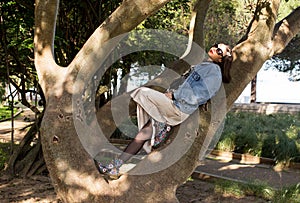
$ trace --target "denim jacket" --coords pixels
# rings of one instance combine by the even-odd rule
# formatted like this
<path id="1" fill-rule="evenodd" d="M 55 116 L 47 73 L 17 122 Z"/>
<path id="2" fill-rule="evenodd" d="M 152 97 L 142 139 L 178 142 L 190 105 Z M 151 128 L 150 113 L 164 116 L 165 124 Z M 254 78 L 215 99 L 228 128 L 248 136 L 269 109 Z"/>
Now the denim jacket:
<path id="1" fill-rule="evenodd" d="M 186 79 L 173 93 L 174 100 L 174 104 L 183 112 L 188 114 L 192 114 L 199 106 L 207 102 L 210 98 L 214 96 L 219 89 L 221 85 L 222 81 L 222 77 L 220 68 L 217 64 L 210 62 L 203 62 L 195 66 Z"/>

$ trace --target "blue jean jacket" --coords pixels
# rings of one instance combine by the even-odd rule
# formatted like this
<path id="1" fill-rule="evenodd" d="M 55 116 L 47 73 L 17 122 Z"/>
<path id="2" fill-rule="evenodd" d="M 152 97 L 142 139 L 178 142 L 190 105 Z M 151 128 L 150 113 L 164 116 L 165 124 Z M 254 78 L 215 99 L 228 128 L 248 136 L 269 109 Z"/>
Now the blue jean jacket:
<path id="1" fill-rule="evenodd" d="M 189 75 L 186 79 L 178 88 L 178 89 L 173 92 L 174 100 L 174 104 L 183 112 L 188 114 L 192 114 L 199 106 L 205 103 L 216 94 L 220 87 L 222 82 L 222 77 L 220 68 L 217 64 L 210 62 L 203 62 L 195 66 Z"/>

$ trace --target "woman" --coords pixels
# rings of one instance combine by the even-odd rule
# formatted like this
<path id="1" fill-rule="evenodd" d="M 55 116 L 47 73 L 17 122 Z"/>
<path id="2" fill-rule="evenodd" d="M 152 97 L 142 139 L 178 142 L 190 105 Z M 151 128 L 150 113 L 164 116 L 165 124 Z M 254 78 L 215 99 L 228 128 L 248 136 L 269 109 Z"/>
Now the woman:
<path id="1" fill-rule="evenodd" d="M 149 88 L 143 87 L 136 89 L 131 95 L 132 99 L 137 103 L 137 115 L 139 132 L 118 158 L 112 160 L 110 164 L 106 165 L 96 162 L 99 172 L 114 176 L 118 176 L 121 165 L 128 160 L 144 146 L 144 148 L 148 153 L 151 151 L 151 147 L 159 145 L 165 138 L 167 133 L 171 127 L 180 124 L 201 105 L 206 103 L 210 98 L 214 96 L 221 86 L 222 81 L 225 83 L 229 83 L 231 79 L 230 76 L 230 70 L 232 59 L 231 50 L 229 46 L 224 44 L 216 44 L 210 48 L 208 55 L 208 59 L 192 68 L 188 76 L 184 81 L 177 89 L 163 93 L 154 90 Z"/>

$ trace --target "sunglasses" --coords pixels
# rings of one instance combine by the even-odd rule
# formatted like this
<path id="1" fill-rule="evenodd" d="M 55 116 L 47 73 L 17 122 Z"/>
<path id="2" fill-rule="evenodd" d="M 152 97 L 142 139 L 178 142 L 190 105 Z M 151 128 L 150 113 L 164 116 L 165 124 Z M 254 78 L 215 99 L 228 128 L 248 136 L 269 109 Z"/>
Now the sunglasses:
<path id="1" fill-rule="evenodd" d="M 213 45 L 214 48 L 216 48 L 216 53 L 221 56 L 223 57 L 223 50 L 220 48 L 218 48 L 218 44 Z"/>

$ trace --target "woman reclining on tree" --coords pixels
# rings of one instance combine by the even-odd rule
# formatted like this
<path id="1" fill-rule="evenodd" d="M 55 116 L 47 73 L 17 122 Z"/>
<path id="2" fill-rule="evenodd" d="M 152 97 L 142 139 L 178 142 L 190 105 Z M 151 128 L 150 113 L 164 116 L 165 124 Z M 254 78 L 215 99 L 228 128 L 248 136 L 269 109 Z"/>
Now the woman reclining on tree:
<path id="1" fill-rule="evenodd" d="M 142 147 L 149 153 L 151 150 L 151 146 L 157 146 L 166 139 L 166 134 L 170 131 L 171 127 L 180 124 L 185 120 L 201 105 L 205 104 L 210 98 L 214 96 L 221 86 L 222 81 L 225 83 L 229 83 L 231 79 L 230 76 L 230 71 L 232 59 L 231 50 L 229 46 L 224 44 L 216 44 L 209 49 L 207 60 L 193 67 L 184 81 L 177 89 L 164 93 L 145 87 L 141 87 L 135 90 L 131 95 L 132 99 L 137 103 L 137 111 L 138 127 L 140 130 L 134 139 L 129 144 L 124 151 L 119 157 L 112 160 L 110 164 L 106 165 L 105 164 L 96 162 L 98 170 L 102 173 L 114 176 L 118 176 L 121 165 L 131 158 L 131 157 L 139 152 Z"/>

